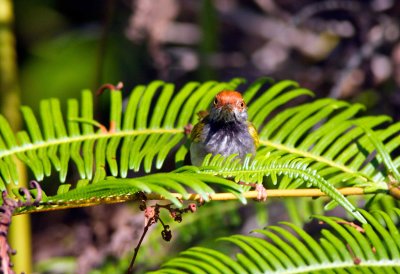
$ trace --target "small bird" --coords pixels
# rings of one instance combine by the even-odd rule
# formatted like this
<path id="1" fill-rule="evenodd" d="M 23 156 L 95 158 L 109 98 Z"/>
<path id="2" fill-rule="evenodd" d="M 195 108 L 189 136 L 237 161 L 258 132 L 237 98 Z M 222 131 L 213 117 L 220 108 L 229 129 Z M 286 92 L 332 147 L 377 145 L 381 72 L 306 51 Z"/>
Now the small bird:
<path id="1" fill-rule="evenodd" d="M 243 160 L 247 154 L 254 154 L 259 144 L 259 139 L 257 131 L 253 124 L 248 121 L 247 107 L 240 93 L 236 91 L 225 90 L 218 93 L 210 109 L 209 113 L 203 112 L 199 113 L 200 120 L 193 128 L 190 136 L 191 142 L 190 151 L 191 161 L 193 165 L 201 166 L 204 158 L 207 154 L 227 156 L 238 153 L 238 157 Z M 259 193 L 258 200 L 265 200 L 265 190 L 262 186 L 255 186 Z"/>

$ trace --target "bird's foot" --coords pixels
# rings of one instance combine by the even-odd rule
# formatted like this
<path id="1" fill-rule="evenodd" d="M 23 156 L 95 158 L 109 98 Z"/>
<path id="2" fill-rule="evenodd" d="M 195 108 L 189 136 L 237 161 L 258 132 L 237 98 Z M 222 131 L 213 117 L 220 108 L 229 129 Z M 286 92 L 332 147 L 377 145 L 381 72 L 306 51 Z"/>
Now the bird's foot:
<path id="1" fill-rule="evenodd" d="M 263 185 L 264 184 L 256 184 L 255 189 L 257 192 L 257 201 L 264 202 L 267 200 L 267 192 Z"/>
<path id="2" fill-rule="evenodd" d="M 199 204 L 198 205 L 199 207 L 204 205 L 205 203 L 205 198 L 204 200 L 203 196 L 199 195 L 200 196 L 198 200 Z M 207 200 L 211 200 L 211 195 L 210 193 L 206 193 L 209 199 Z"/>
<path id="3" fill-rule="evenodd" d="M 251 183 L 239 182 L 240 185 L 249 186 L 253 188 L 257 191 L 257 196 L 256 200 L 260 202 L 265 202 L 267 199 L 267 192 L 263 185 L 264 184 L 255 183 Z"/>

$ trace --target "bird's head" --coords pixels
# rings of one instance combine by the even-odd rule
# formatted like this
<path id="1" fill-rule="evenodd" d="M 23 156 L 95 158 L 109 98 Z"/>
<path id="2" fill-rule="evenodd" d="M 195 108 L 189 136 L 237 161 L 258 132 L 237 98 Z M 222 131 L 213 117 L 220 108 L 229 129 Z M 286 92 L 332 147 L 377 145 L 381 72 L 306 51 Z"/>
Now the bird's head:
<path id="1" fill-rule="evenodd" d="M 220 91 L 216 96 L 212 106 L 210 112 L 209 116 L 212 121 L 217 122 L 229 123 L 230 122 L 237 122 L 242 123 L 246 122 L 248 117 L 247 112 L 247 108 L 245 103 L 240 93 L 235 91 Z"/>

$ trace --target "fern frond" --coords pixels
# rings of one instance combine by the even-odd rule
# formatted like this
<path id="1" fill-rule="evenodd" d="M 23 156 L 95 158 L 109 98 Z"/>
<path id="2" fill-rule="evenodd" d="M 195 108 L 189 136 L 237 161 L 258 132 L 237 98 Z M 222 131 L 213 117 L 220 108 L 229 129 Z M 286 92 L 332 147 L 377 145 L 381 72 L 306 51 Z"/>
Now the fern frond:
<path id="1" fill-rule="evenodd" d="M 386 213 L 381 211 L 376 212 L 372 215 L 365 211 L 361 211 L 370 224 L 365 224 L 362 229 L 339 218 L 320 216 L 315 217 L 329 227 L 322 228 L 321 233 L 317 238 L 291 223 L 282 222 L 280 226 L 269 226 L 263 230 L 254 230 L 264 238 L 253 236 L 235 235 L 228 237 L 220 238 L 219 241 L 230 242 L 240 249 L 235 258 L 216 250 L 203 247 L 194 247 L 180 253 L 180 255 L 163 264 L 160 270 L 150 273 L 173 273 L 198 271 L 195 273 L 315 273 L 338 273 L 346 269 L 346 273 L 398 273 L 400 269 L 400 244 L 398 238 L 399 230 Z M 383 217 L 383 225 L 378 222 L 376 216 Z M 219 264 L 213 264 L 214 260 L 219 260 Z M 400 215 L 400 210 L 395 209 L 397 215 Z"/>
<path id="2" fill-rule="evenodd" d="M 248 155 L 243 161 L 233 158 L 237 155 L 232 155 L 226 158 L 219 155 L 212 157 L 210 154 L 206 156 L 202 165 L 198 172 L 204 174 L 221 176 L 225 178 L 234 178 L 235 182 L 257 183 L 262 184 L 265 177 L 270 177 L 274 185 L 278 183 L 278 176 L 284 175 L 292 179 L 298 180 L 302 183 L 305 183 L 309 186 L 313 186 L 318 188 L 328 196 L 339 204 L 359 221 L 365 223 L 366 221 L 363 217 L 349 201 L 331 184 L 317 173 L 317 171 L 309 167 L 309 160 L 307 159 L 294 156 L 288 157 L 280 157 L 275 155 L 259 156 L 252 159 L 252 155 Z"/>
<path id="3" fill-rule="evenodd" d="M 24 162 L 32 171 L 38 181 L 52 173 L 54 168 L 59 173 L 60 181 L 65 182 L 69 165 L 73 161 L 81 178 L 96 181 L 102 180 L 106 175 L 106 169 L 114 176 L 126 177 L 129 169 L 138 171 L 142 166 L 147 173 L 154 167 L 160 168 L 173 148 L 185 138 L 183 128 L 188 124 L 197 122 L 197 111 L 207 109 L 215 94 L 224 89 L 235 89 L 245 81 L 239 77 L 227 82 L 208 81 L 202 84 L 191 82 L 185 85 L 179 92 L 174 92 L 173 84 L 155 81 L 146 86 L 136 86 L 129 97 L 124 114 L 122 110 L 122 95 L 120 91 L 112 91 L 110 97 L 110 115 L 108 129 L 94 119 L 92 93 L 87 90 L 82 93 L 81 104 L 75 99 L 68 100 L 66 117 L 63 115 L 60 102 L 56 99 L 43 100 L 40 105 L 40 118 L 37 118 L 29 107 L 21 107 L 27 130 L 14 134 L 5 118 L 0 115 L 0 188 L 5 189 L 4 183 L 18 183 L 18 176 L 15 166 L 15 156 Z M 264 103 L 269 102 L 269 112 L 281 105 L 301 95 L 312 95 L 310 91 L 299 88 L 294 81 L 282 81 L 271 86 L 263 95 L 254 101 L 255 107 L 249 110 L 252 117 L 264 112 Z M 260 91 L 267 79 L 261 79 L 249 87 L 246 98 L 250 100 Z M 182 162 L 188 152 L 187 147 L 181 144 L 175 158 L 176 163 Z"/>
<path id="4" fill-rule="evenodd" d="M 79 181 L 77 187 L 71 190 L 69 185 L 65 184 L 60 187 L 57 194 L 53 196 L 45 196 L 42 200 L 39 208 L 21 208 L 18 213 L 49 210 L 54 209 L 79 207 L 93 205 L 97 205 L 103 203 L 114 203 L 135 200 L 135 196 L 141 192 L 153 195 L 159 195 L 179 207 L 183 206 L 181 199 L 186 200 L 190 198 L 190 195 L 197 194 L 201 196 L 204 201 L 209 201 L 209 196 L 216 193 L 213 188 L 217 186 L 223 190 L 236 196 L 238 200 L 245 204 L 246 200 L 242 194 L 243 188 L 239 185 L 229 180 L 205 174 L 187 173 L 173 173 L 158 173 L 135 178 L 124 179 L 109 177 L 94 184 L 89 184 L 89 180 L 83 180 Z"/>
<path id="5" fill-rule="evenodd" d="M 92 92 L 83 91 L 80 109 L 77 100 L 71 98 L 68 102 L 66 118 L 62 114 L 60 102 L 56 99 L 45 100 L 40 103 L 40 121 L 35 116 L 30 108 L 25 106 L 21 108 L 27 129 L 14 135 L 9 124 L 4 117 L 0 115 L 0 190 L 5 188 L 4 183 L 18 183 L 18 176 L 15 166 L 15 155 L 24 162 L 32 171 L 38 181 L 51 174 L 53 168 L 59 172 L 61 183 L 66 180 L 69 163 L 74 162 L 81 178 L 96 181 L 102 180 L 106 175 L 106 170 L 110 170 L 112 175 L 126 177 L 129 169 L 137 171 L 143 166 L 147 173 L 151 170 L 155 158 L 155 167 L 160 168 L 173 147 L 184 139 L 184 126 L 194 121 L 196 111 L 200 109 L 206 109 L 215 94 L 224 89 L 235 89 L 243 80 L 234 78 L 231 82 L 219 83 L 211 81 L 203 84 L 195 83 L 188 83 L 172 98 L 174 91 L 174 85 L 159 81 L 155 81 L 147 86 L 137 86 L 131 93 L 125 112 L 122 114 L 122 95 L 120 91 L 111 91 L 109 130 L 94 120 Z"/>
<path id="6" fill-rule="evenodd" d="M 383 116 L 356 118 L 356 114 L 364 107 L 358 104 L 350 105 L 344 102 L 331 99 L 321 99 L 314 102 L 301 105 L 284 110 L 272 118 L 265 114 L 271 112 L 267 103 L 263 111 L 253 117 L 260 127 L 264 121 L 270 119 L 264 127 L 260 128 L 260 142 L 262 146 L 259 150 L 259 154 L 276 153 L 283 155 L 296 155 L 309 159 L 311 168 L 315 169 L 331 183 L 335 185 L 351 180 L 351 184 L 361 184 L 379 182 L 385 180 L 385 174 L 376 167 L 382 160 L 374 156 L 374 146 L 370 144 L 368 137 L 362 129 L 354 126 L 355 123 L 363 124 L 370 130 L 376 127 L 382 127 L 384 123 L 391 121 L 391 117 Z M 400 140 L 397 136 L 400 130 L 400 124 L 394 124 L 387 128 L 374 131 L 384 146 L 385 150 L 389 153 L 394 150 L 395 144 L 399 145 Z M 249 112 L 257 104 L 257 99 L 249 108 Z M 400 163 L 395 161 L 397 163 L 395 168 L 399 169 Z"/>
<path id="7" fill-rule="evenodd" d="M 122 112 L 122 95 L 120 91 L 111 91 L 109 129 L 94 120 L 92 95 L 90 91 L 83 91 L 80 105 L 74 98 L 68 101 L 66 117 L 62 114 L 60 102 L 56 99 L 42 101 L 40 107 L 40 118 L 36 117 L 30 108 L 23 106 L 22 111 L 27 130 L 14 134 L 5 118 L 0 115 L 0 188 L 5 189 L 5 183 L 18 183 L 18 174 L 15 167 L 16 157 L 23 161 L 32 171 L 36 179 L 40 181 L 55 170 L 59 173 L 60 181 L 65 183 L 69 166 L 74 163 L 81 179 L 86 179 L 95 182 L 103 180 L 108 173 L 113 176 L 125 178 L 130 170 L 138 171 L 142 168 L 149 173 L 153 167 L 160 168 L 174 147 L 178 147 L 175 156 L 175 163 L 181 165 L 188 152 L 188 147 L 184 145 L 184 126 L 197 122 L 197 112 L 208 108 L 216 93 L 224 89 L 236 89 L 244 80 L 239 78 L 226 82 L 209 81 L 202 84 L 192 82 L 187 84 L 179 91 L 175 93 L 173 84 L 155 81 L 146 86 L 137 86 L 130 95 L 124 112 Z M 323 99 L 289 108 L 275 115 L 280 107 L 300 97 L 313 95 L 311 91 L 301 88 L 294 81 L 281 81 L 265 89 L 264 85 L 270 79 L 262 78 L 250 85 L 244 93 L 244 97 L 249 103 L 249 118 L 260 130 L 261 146 L 257 154 L 291 160 L 292 156 L 303 158 L 302 162 L 318 172 L 329 183 L 336 186 L 351 185 L 376 186 L 387 180 L 387 175 L 380 167 L 383 159 L 379 156 L 364 130 L 354 124 L 361 124 L 373 131 L 389 155 L 400 145 L 400 123 L 384 126 L 391 118 L 384 116 L 356 118 L 363 106 L 357 104 L 353 105 L 332 99 Z M 290 178 L 286 176 L 280 182 L 280 188 L 295 188 L 302 184 L 300 180 Z M 400 156 L 392 161 L 393 165 L 392 169 L 398 169 L 400 165 Z"/>
<path id="8" fill-rule="evenodd" d="M 382 142 L 377 136 L 374 131 L 362 124 L 356 123 L 354 124 L 358 126 L 366 133 L 366 135 L 369 140 L 374 146 L 374 147 L 381 158 L 388 172 L 389 173 L 394 176 L 397 182 L 400 182 L 400 174 L 392 160 L 390 155 Z"/>

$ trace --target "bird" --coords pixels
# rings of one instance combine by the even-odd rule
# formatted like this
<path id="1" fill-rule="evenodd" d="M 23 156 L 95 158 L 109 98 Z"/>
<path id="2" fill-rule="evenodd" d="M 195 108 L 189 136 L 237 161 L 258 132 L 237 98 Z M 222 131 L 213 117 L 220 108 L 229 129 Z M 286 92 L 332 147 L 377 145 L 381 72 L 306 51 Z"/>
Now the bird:
<path id="1" fill-rule="evenodd" d="M 255 127 L 248 119 L 247 107 L 242 96 L 239 92 L 231 90 L 223 90 L 217 94 L 208 112 L 199 112 L 200 121 L 192 128 L 190 135 L 191 144 L 190 145 L 190 156 L 192 165 L 201 166 L 205 156 L 211 153 L 213 156 L 219 154 L 225 157 L 234 154 L 242 160 L 249 154 L 254 155 L 259 144 L 259 138 L 258 133 Z M 257 184 L 256 189 L 259 191 L 258 200 L 266 200 L 265 188 Z"/>

